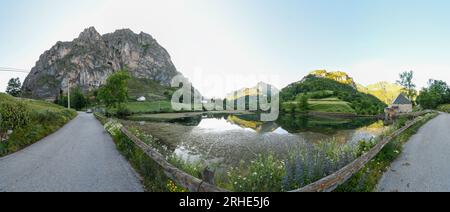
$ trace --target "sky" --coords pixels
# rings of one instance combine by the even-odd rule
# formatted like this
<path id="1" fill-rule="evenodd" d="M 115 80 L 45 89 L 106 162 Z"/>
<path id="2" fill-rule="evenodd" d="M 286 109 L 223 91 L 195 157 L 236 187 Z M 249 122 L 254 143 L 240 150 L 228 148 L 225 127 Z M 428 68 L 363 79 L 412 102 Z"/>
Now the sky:
<path id="1" fill-rule="evenodd" d="M 30 70 L 44 51 L 49 49 L 58 41 L 72 41 L 83 29 L 93 26 L 102 34 L 127 27 L 137 33 L 142 31 L 151 34 L 170 54 L 177 69 L 191 80 L 205 96 L 224 96 L 231 88 L 215 90 L 213 80 L 228 78 L 239 79 L 232 87 L 239 88 L 253 86 L 260 81 L 267 81 L 280 88 L 301 79 L 310 72 L 319 69 L 347 71 L 358 83 L 366 85 L 382 81 L 395 82 L 400 72 L 414 70 L 416 84 L 420 87 L 425 86 L 429 78 L 450 81 L 450 2 L 446 0 L 177 0 L 64 0 L 0 0 L 0 66 Z M 0 72 L 0 91 L 4 90 L 9 79 L 18 76 L 23 80 L 26 74 Z"/>

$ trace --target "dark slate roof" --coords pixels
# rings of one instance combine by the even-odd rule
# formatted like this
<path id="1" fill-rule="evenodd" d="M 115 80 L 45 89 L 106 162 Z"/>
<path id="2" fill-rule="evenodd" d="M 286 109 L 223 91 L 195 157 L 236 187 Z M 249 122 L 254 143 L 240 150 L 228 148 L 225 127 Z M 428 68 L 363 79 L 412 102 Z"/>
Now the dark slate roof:
<path id="1" fill-rule="evenodd" d="M 401 93 L 393 103 L 395 105 L 399 105 L 412 104 L 412 102 L 406 97 L 402 94 Z"/>

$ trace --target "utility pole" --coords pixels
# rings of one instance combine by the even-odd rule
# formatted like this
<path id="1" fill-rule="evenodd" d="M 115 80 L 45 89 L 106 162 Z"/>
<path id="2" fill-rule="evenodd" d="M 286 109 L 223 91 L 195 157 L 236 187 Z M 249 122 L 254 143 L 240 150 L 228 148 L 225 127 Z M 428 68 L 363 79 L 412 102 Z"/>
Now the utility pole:
<path id="1" fill-rule="evenodd" d="M 70 100 L 70 81 L 69 79 L 68 86 L 68 109 L 70 110 L 71 109 Z"/>

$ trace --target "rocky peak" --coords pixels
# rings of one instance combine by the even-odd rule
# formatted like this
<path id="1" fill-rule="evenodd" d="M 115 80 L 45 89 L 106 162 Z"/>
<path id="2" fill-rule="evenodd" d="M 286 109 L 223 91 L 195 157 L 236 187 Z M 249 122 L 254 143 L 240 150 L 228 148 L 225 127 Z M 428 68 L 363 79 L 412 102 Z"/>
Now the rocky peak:
<path id="1" fill-rule="evenodd" d="M 142 32 L 138 35 L 129 29 L 122 29 L 101 36 L 93 26 L 84 30 L 79 36 L 71 42 L 59 42 L 48 51 L 44 52 L 31 71 L 24 82 L 23 90 L 29 97 L 43 99 L 53 99 L 57 97 L 61 91 L 66 92 L 69 82 L 74 83 L 86 92 L 97 88 L 106 82 L 106 79 L 113 73 L 118 70 L 127 68 L 131 75 L 137 78 L 153 80 L 165 86 L 169 86 L 173 77 L 179 74 L 172 62 L 169 53 L 150 35 Z"/>
<path id="2" fill-rule="evenodd" d="M 90 27 L 81 32 L 78 38 L 78 40 L 85 41 L 98 41 L 102 39 L 102 36 L 97 31 L 94 27 Z"/>

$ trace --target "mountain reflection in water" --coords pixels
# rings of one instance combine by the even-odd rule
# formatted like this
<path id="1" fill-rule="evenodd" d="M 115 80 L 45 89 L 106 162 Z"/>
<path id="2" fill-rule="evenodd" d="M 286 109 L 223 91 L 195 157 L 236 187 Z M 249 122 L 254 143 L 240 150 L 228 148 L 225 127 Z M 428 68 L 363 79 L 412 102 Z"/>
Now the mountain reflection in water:
<path id="1" fill-rule="evenodd" d="M 199 159 L 227 165 L 238 165 L 241 160 L 247 161 L 252 160 L 259 154 L 273 153 L 281 156 L 293 148 L 323 142 L 332 139 L 339 143 L 355 144 L 364 139 L 368 140 L 381 134 L 385 128 L 383 122 L 375 119 L 367 118 L 351 118 L 345 119 L 287 115 L 282 116 L 275 122 L 260 122 L 258 115 L 242 115 L 217 114 L 213 115 L 204 115 L 174 120 L 169 123 L 161 123 L 147 122 L 141 125 L 134 122 L 134 126 L 157 137 L 163 145 L 169 146 L 169 150 L 184 159 L 190 161 Z"/>

